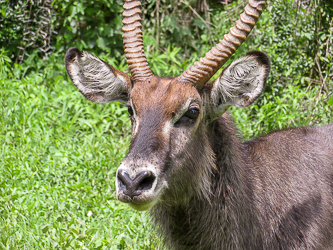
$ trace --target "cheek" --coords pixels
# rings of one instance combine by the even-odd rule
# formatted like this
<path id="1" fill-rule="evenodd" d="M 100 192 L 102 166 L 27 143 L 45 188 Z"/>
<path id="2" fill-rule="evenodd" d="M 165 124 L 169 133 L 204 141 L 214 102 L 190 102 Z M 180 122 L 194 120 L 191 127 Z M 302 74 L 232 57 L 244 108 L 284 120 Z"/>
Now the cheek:
<path id="1" fill-rule="evenodd" d="M 184 150 L 185 146 L 187 143 L 189 139 L 187 131 L 185 131 L 182 129 L 177 129 L 177 130 L 172 132 L 171 135 L 170 148 L 170 152 L 172 156 L 172 158 L 176 158 L 179 157 Z"/>
<path id="2" fill-rule="evenodd" d="M 194 127 L 183 127 L 173 128 L 170 139 L 170 153 L 171 159 L 184 159 L 184 157 L 186 153 L 186 149 L 191 142 L 196 130 L 197 125 L 196 127 L 194 124 Z"/>

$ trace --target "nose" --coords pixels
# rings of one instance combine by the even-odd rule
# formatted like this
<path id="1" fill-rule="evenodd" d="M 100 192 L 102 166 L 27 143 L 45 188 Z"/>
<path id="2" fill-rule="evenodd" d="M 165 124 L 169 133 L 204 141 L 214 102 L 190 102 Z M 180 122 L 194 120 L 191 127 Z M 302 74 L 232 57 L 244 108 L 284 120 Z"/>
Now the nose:
<path id="1" fill-rule="evenodd" d="M 119 188 L 122 189 L 124 194 L 128 196 L 132 199 L 135 196 L 139 196 L 143 191 L 151 189 L 152 186 L 156 178 L 152 172 L 150 171 L 143 171 L 138 174 L 134 179 L 131 179 L 129 175 L 126 171 L 122 170 L 118 170 L 117 179 L 118 177 Z"/>

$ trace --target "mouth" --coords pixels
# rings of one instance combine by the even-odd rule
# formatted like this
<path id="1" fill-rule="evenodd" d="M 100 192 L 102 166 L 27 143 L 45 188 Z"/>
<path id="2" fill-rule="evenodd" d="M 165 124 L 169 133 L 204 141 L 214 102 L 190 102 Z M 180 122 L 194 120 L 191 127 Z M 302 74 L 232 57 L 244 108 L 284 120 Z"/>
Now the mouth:
<path id="1" fill-rule="evenodd" d="M 161 187 L 153 190 L 145 191 L 138 195 L 132 196 L 126 194 L 126 191 L 122 190 L 119 188 L 117 191 L 117 199 L 122 202 L 126 203 L 130 206 L 136 210 L 141 211 L 149 210 L 151 208 L 159 201 L 159 199 L 163 192 L 165 185 L 161 185 Z"/>
<path id="2" fill-rule="evenodd" d="M 141 211 L 149 210 L 149 209 L 155 205 L 158 199 L 156 198 L 158 197 L 144 197 L 143 195 L 135 196 L 132 198 L 122 193 L 118 195 L 117 199 L 122 202 L 126 203 L 130 206 L 136 210 Z"/>

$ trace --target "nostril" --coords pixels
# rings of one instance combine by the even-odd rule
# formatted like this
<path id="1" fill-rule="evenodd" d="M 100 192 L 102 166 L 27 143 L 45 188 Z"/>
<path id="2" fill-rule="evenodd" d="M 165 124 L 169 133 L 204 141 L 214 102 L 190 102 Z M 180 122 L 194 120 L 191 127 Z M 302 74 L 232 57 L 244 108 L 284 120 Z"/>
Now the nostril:
<path id="1" fill-rule="evenodd" d="M 150 175 L 149 176 L 145 176 L 142 180 L 140 180 L 138 184 L 137 189 L 138 190 L 142 191 L 151 189 L 153 184 L 155 180 L 156 179 L 154 175 L 150 173 Z"/>
<path id="2" fill-rule="evenodd" d="M 118 176 L 117 174 L 119 184 L 121 189 L 125 190 L 129 187 L 131 186 L 132 181 L 129 176 L 127 172 L 122 170 L 118 170 Z"/>
<path id="3" fill-rule="evenodd" d="M 118 179 L 119 184 L 121 188 L 122 189 L 126 189 L 126 186 L 122 178 L 120 176 Z"/>
<path id="4" fill-rule="evenodd" d="M 149 190 L 152 188 L 153 184 L 156 179 L 155 175 L 150 171 L 143 171 L 138 174 L 134 179 L 131 179 L 129 175 L 126 171 L 122 170 L 118 170 L 117 178 L 118 180 L 120 190 L 126 195 L 132 198 L 135 196 L 139 196 L 144 191 Z"/>

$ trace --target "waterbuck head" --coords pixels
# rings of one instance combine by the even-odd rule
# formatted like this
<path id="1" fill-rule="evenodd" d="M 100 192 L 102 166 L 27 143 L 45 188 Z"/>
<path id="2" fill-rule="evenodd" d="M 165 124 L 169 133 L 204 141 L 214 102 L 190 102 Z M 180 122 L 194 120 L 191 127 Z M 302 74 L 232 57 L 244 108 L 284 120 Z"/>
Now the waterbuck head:
<path id="1" fill-rule="evenodd" d="M 157 77 L 153 75 L 148 65 L 144 52 L 141 28 L 141 3 L 137 0 L 125 0 L 124 8 L 123 35 L 126 57 L 132 77 L 119 71 L 93 55 L 86 52 L 81 53 L 78 49 L 72 48 L 68 51 L 65 58 L 67 70 L 74 84 L 85 97 L 91 101 L 101 103 L 115 101 L 121 101 L 127 104 L 132 124 L 132 138 L 129 152 L 117 171 L 116 186 L 118 199 L 129 204 L 137 210 L 144 210 L 148 209 L 161 200 L 180 200 L 182 194 L 196 193 L 204 196 L 208 195 L 210 174 L 214 166 L 214 153 L 211 148 L 209 137 L 208 125 L 223 114 L 230 105 L 241 107 L 251 104 L 262 92 L 269 70 L 269 60 L 266 55 L 258 51 L 249 53 L 231 63 L 213 83 L 206 83 L 231 56 L 246 38 L 261 14 L 265 1 L 250 0 L 236 24 L 224 38 L 202 58 L 181 75 L 173 78 Z"/>

